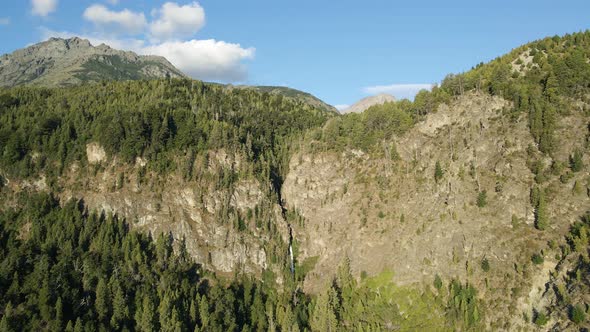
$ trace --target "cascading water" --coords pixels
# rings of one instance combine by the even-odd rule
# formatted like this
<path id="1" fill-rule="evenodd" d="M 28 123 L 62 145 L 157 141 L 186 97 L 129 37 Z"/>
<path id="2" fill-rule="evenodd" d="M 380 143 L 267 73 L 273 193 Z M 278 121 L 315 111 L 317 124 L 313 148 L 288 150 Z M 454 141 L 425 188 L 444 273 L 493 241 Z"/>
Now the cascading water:
<path id="1" fill-rule="evenodd" d="M 283 181 L 281 175 L 280 177 L 279 172 L 272 172 L 271 177 L 274 189 L 277 196 L 277 200 L 281 209 L 281 212 L 283 219 L 287 224 L 288 229 L 289 233 L 289 254 L 288 252 L 290 263 L 290 271 L 294 279 L 295 276 L 294 256 L 292 242 L 293 244 L 293 237 L 292 230 L 291 226 L 288 221 L 287 209 L 284 201 L 281 195 L 282 185 Z"/>
<path id="2" fill-rule="evenodd" d="M 292 231 L 290 225 L 289 226 L 289 247 L 290 265 L 290 269 L 293 276 L 294 274 L 294 260 L 292 242 Z"/>

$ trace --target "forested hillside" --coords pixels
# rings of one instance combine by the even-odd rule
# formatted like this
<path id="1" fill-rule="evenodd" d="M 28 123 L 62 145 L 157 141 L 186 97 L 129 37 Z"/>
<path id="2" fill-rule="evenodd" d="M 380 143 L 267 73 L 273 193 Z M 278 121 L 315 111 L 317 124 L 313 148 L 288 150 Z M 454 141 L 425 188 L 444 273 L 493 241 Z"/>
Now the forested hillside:
<path id="1" fill-rule="evenodd" d="M 50 89 L 16 88 L 2 92 L 0 108 L 1 115 L 0 142 L 3 149 L 1 167 L 7 174 L 25 177 L 40 171 L 55 174 L 74 161 L 84 162 L 86 145 L 90 141 L 99 143 L 110 156 L 117 156 L 123 163 L 134 162 L 138 156 L 149 160 L 149 167 L 163 173 L 179 167 L 173 159 L 180 154 L 189 154 L 194 159 L 185 161 L 190 164 L 200 154 L 208 150 L 224 148 L 233 151 L 240 152 L 255 164 L 254 174 L 268 177 L 270 173 L 280 177 L 281 163 L 289 143 L 293 136 L 309 128 L 320 126 L 330 115 L 303 104 L 285 100 L 281 95 L 262 94 L 247 90 L 225 91 L 222 87 L 189 80 L 173 80 L 169 81 L 133 81 L 117 83 L 90 84 L 68 89 Z"/>
<path id="2" fill-rule="evenodd" d="M 66 88 L 16 87 L 0 91 L 0 330 L 91 331 L 111 330 L 230 331 L 453 330 L 588 329 L 588 220 L 590 181 L 588 148 L 590 97 L 590 31 L 535 41 L 467 72 L 446 77 L 440 86 L 419 93 L 413 101 L 405 100 L 374 106 L 362 113 L 341 116 L 301 99 L 250 89 L 234 89 L 187 79 L 86 83 Z"/>

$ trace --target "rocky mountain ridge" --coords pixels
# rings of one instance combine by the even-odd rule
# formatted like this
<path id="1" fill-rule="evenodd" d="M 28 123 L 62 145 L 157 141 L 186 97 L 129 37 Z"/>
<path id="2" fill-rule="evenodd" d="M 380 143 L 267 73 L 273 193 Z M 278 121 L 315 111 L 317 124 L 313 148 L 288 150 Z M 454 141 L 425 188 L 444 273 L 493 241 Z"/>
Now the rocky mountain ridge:
<path id="1" fill-rule="evenodd" d="M 8 87 L 26 84 L 46 87 L 75 85 L 83 82 L 107 80 L 146 79 L 172 77 L 184 77 L 185 75 L 164 58 L 159 56 L 141 56 L 129 51 L 122 51 L 116 50 L 104 44 L 94 46 L 87 40 L 76 37 L 67 39 L 55 38 L 0 56 L 0 86 Z"/>
<path id="2" fill-rule="evenodd" d="M 22 85 L 30 85 L 46 87 L 61 87 L 77 85 L 86 82 L 95 82 L 105 80 L 131 80 L 187 77 L 180 70 L 176 68 L 164 57 L 152 55 L 139 55 L 130 51 L 116 50 L 105 44 L 94 46 L 88 40 L 77 37 L 67 39 L 55 38 L 0 56 L 0 87 L 10 87 Z M 327 112 L 338 113 L 335 108 L 316 97 L 306 92 L 286 87 L 274 86 L 253 86 L 228 84 L 226 89 L 248 89 L 278 95 L 307 104 Z"/>

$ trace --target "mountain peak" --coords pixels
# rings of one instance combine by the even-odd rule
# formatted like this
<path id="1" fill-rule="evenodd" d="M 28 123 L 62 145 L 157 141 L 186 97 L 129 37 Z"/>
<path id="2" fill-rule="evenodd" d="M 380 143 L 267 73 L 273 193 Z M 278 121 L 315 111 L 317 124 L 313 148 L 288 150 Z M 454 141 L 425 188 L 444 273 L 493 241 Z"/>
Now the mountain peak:
<path id="1" fill-rule="evenodd" d="M 105 44 L 94 47 L 89 40 L 78 37 L 64 38 L 53 37 L 45 41 L 0 57 L 0 86 L 34 85 L 51 87 L 75 85 L 84 82 L 94 82 L 104 80 L 126 80 L 149 79 L 168 77 L 182 77 L 186 76 L 163 57 L 149 56 L 140 56 L 133 52 L 116 50 Z"/>
<path id="2" fill-rule="evenodd" d="M 360 100 L 348 108 L 341 111 L 342 114 L 349 113 L 361 113 L 370 107 L 375 105 L 379 105 L 383 104 L 387 102 L 395 102 L 396 98 L 390 94 L 383 93 L 372 96 L 366 97 Z"/>

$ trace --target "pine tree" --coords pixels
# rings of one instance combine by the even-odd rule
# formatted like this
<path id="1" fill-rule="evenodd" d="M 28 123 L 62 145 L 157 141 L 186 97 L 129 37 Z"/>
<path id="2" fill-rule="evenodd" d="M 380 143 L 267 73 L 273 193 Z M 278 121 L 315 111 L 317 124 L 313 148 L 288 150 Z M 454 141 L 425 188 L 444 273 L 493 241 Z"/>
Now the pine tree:
<path id="1" fill-rule="evenodd" d="M 40 309 L 41 316 L 44 321 L 49 322 L 51 319 L 51 307 L 50 300 L 51 296 L 47 279 L 43 283 L 38 295 L 39 311 Z"/>
<path id="2" fill-rule="evenodd" d="M 194 298 L 190 300 L 189 313 L 190 322 L 192 325 L 196 325 L 197 324 L 198 316 L 198 306 L 196 301 Z"/>
<path id="3" fill-rule="evenodd" d="M 250 319 L 252 323 L 252 327 L 258 326 L 258 329 L 266 330 L 266 318 L 265 307 L 263 297 L 260 288 L 256 288 L 254 295 L 253 303 L 250 309 Z"/>
<path id="4" fill-rule="evenodd" d="M 0 321 L 0 331 L 5 332 L 13 331 L 14 330 L 12 324 L 13 307 L 10 301 L 8 303 L 4 309 L 4 314 L 1 320 Z"/>
<path id="5" fill-rule="evenodd" d="M 476 202 L 478 207 L 481 208 L 485 207 L 487 204 L 487 193 L 484 189 L 484 191 L 479 192 L 477 198 L 477 202 Z"/>
<path id="6" fill-rule="evenodd" d="M 100 278 L 97 285 L 96 290 L 96 295 L 95 308 L 97 313 L 100 320 L 104 320 L 109 317 L 110 309 L 110 295 L 107 284 L 103 278 Z"/>
<path id="7" fill-rule="evenodd" d="M 313 331 L 320 331 L 333 332 L 338 331 L 338 321 L 335 312 L 335 303 L 337 299 L 337 294 L 333 288 L 329 288 L 327 291 L 320 293 L 316 299 L 310 319 L 310 324 Z"/>
<path id="8" fill-rule="evenodd" d="M 444 172 L 441 166 L 439 161 L 436 161 L 434 174 L 435 182 L 438 183 L 442 178 L 444 174 Z"/>
<path id="9" fill-rule="evenodd" d="M 329 301 L 327 292 L 321 292 L 316 298 L 314 302 L 313 309 L 310 315 L 310 324 L 312 331 L 327 331 L 328 329 L 327 320 Z"/>
<path id="10" fill-rule="evenodd" d="M 546 105 L 543 111 L 543 115 L 541 135 L 539 139 L 539 150 L 544 153 L 548 153 L 552 151 L 554 147 L 555 143 L 554 133 L 555 125 L 556 111 L 552 105 Z"/>
<path id="11" fill-rule="evenodd" d="M 342 302 L 341 306 L 343 310 L 340 314 L 341 317 L 351 318 L 352 313 L 348 312 L 347 308 L 348 309 L 351 307 L 355 293 L 356 287 L 356 280 L 353 278 L 350 265 L 350 261 L 349 257 L 346 257 L 340 265 L 337 274 L 337 279 L 336 279 L 339 290 L 340 297 Z"/>
<path id="12" fill-rule="evenodd" d="M 209 324 L 209 305 L 208 301 L 207 296 L 203 295 L 200 300 L 199 303 L 199 318 L 202 330 L 206 330 L 208 328 Z"/>
<path id="13" fill-rule="evenodd" d="M 126 321 L 129 317 L 129 310 L 126 302 L 125 295 L 121 287 L 118 282 L 114 282 L 113 291 L 114 295 L 113 300 L 113 312 L 111 318 L 111 326 L 115 329 L 120 329 L 124 325 Z"/>
<path id="14" fill-rule="evenodd" d="M 583 166 L 582 154 L 580 150 L 575 150 L 573 154 L 570 157 L 570 167 L 573 172 L 578 172 L 582 170 L 584 165 Z"/>
<path id="15" fill-rule="evenodd" d="M 156 321 L 156 312 L 155 306 L 150 296 L 147 294 L 143 296 L 141 308 L 141 317 L 136 317 L 136 325 L 140 331 L 149 332 L 157 330 Z"/>
<path id="16" fill-rule="evenodd" d="M 548 225 L 548 221 L 547 210 L 545 199 L 545 194 L 541 191 L 540 190 L 539 194 L 537 206 L 535 213 L 535 227 L 539 230 L 545 230 Z"/>
<path id="17" fill-rule="evenodd" d="M 158 309 L 159 317 L 159 321 L 161 325 L 162 329 L 170 327 L 172 323 L 171 319 L 173 307 L 172 301 L 170 297 L 170 293 L 166 292 L 161 299 Z"/>
<path id="18" fill-rule="evenodd" d="M 184 327 L 183 320 L 182 322 L 181 316 L 177 308 L 175 306 L 172 310 L 169 325 L 170 326 L 162 327 L 163 332 L 164 331 L 181 332 L 186 330 Z"/>
<path id="19" fill-rule="evenodd" d="M 557 100 L 558 90 L 559 84 L 557 79 L 554 74 L 550 74 L 545 81 L 544 92 L 544 94 L 550 102 L 558 101 Z"/>
<path id="20" fill-rule="evenodd" d="M 77 318 L 74 327 L 74 332 L 82 332 L 84 330 L 82 320 L 79 318 Z"/>
<path id="21" fill-rule="evenodd" d="M 61 297 L 58 297 L 58 298 L 55 305 L 55 316 L 53 324 L 54 331 L 58 331 L 62 330 L 63 324 L 63 306 Z"/>

